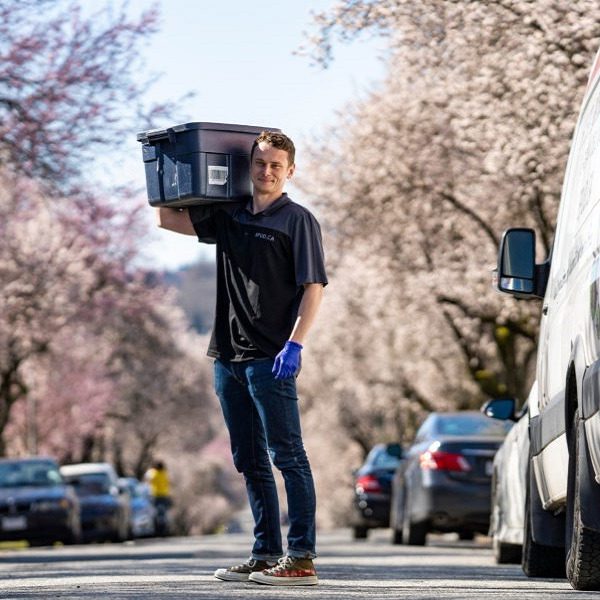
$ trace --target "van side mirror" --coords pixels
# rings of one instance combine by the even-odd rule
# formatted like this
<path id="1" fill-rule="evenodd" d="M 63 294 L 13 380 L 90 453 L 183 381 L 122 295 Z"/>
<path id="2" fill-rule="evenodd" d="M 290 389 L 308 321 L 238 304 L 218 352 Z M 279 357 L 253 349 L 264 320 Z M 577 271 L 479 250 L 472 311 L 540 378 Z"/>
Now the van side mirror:
<path id="1" fill-rule="evenodd" d="M 535 259 L 535 252 L 536 242 L 535 233 L 532 229 L 524 228 L 512 228 L 504 232 L 499 249 L 496 287 L 498 291 L 508 293 L 518 298 L 543 298 L 545 291 L 549 266 L 547 262 L 536 266 Z"/>
<path id="2" fill-rule="evenodd" d="M 516 412 L 516 401 L 512 398 L 495 398 L 486 402 L 480 410 L 488 417 L 504 421 L 509 420 L 516 421 L 518 420 Z"/>

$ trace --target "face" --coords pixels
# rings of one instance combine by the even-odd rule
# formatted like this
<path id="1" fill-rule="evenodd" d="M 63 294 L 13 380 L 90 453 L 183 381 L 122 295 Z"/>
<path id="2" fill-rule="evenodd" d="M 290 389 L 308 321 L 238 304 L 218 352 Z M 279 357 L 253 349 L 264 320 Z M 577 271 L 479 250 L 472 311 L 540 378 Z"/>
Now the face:
<path id="1" fill-rule="evenodd" d="M 261 142 L 256 148 L 253 155 L 250 173 L 255 193 L 262 195 L 274 200 L 281 195 L 286 182 L 292 175 L 294 171 L 294 165 L 289 165 L 288 153 L 284 150 L 275 148 L 265 142 Z"/>

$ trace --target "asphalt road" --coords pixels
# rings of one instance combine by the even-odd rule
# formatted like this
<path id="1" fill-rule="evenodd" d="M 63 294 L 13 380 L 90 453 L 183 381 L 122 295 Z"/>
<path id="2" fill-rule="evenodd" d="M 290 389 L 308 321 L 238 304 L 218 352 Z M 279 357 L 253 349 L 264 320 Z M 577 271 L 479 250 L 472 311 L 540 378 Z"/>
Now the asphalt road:
<path id="1" fill-rule="evenodd" d="M 97 598 L 121 599 L 182 599 L 195 598 L 233 600 L 242 599 L 307 599 L 332 600 L 455 599 L 548 600 L 570 598 L 581 600 L 600 599 L 600 593 L 574 592 L 565 580 L 526 579 L 518 565 L 495 565 L 487 538 L 479 538 L 474 542 L 458 542 L 450 536 L 434 538 L 424 547 L 394 546 L 389 543 L 389 531 L 373 531 L 367 541 L 352 541 L 349 530 L 319 535 L 319 557 L 316 562 L 320 583 L 317 587 L 295 588 L 278 588 L 250 583 L 229 583 L 216 580 L 212 574 L 216 568 L 237 563 L 246 558 L 250 541 L 248 534 L 226 534 L 206 537 L 141 540 L 119 544 L 90 545 L 45 548 L 5 549 L 0 551 L 0 598 L 66 598 L 70 600 Z"/>

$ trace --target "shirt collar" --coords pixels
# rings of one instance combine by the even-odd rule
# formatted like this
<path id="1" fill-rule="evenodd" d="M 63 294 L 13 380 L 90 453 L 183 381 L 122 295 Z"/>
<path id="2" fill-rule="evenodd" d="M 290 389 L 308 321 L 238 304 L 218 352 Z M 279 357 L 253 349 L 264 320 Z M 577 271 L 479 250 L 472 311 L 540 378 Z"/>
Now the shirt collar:
<path id="1" fill-rule="evenodd" d="M 266 216 L 270 216 L 279 209 L 286 204 L 290 202 L 290 198 L 288 197 L 287 193 L 284 192 L 279 198 L 272 203 L 265 209 L 253 215 L 252 208 L 252 198 L 249 199 L 245 207 L 246 211 L 255 217 L 262 215 Z"/>

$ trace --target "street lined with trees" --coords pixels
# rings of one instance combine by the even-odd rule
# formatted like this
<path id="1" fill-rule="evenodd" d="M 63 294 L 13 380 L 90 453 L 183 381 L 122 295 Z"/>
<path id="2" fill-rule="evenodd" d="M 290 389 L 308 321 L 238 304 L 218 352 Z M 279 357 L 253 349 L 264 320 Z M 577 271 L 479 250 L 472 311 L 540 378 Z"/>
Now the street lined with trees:
<path id="1" fill-rule="evenodd" d="M 526 397 L 533 375 L 539 304 L 518 302 L 495 294 L 491 285 L 498 241 L 504 228 L 517 223 L 537 229 L 540 260 L 549 252 L 570 138 L 592 60 L 600 41 L 597 0 L 476 0 L 427 0 L 417 3 L 398 0 L 343 0 L 316 18 L 304 52 L 323 65 L 335 58 L 335 46 L 363 35 L 383 36 L 388 42 L 385 80 L 359 101 L 351 102 L 319 137 L 299 148 L 300 166 L 296 178 L 324 226 L 327 259 L 332 273 L 319 323 L 308 341 L 300 383 L 306 443 L 317 480 L 320 525 L 343 524 L 350 508 L 352 472 L 375 442 L 408 441 L 425 414 L 432 410 L 479 407 L 488 396 Z M 62 0 L 0 0 L 0 405 L 0 454 L 50 453 L 62 461 L 112 460 L 122 473 L 141 476 L 156 453 L 172 463 L 181 500 L 181 530 L 199 532 L 222 525 L 240 500 L 241 484 L 232 472 L 227 441 L 211 387 L 211 364 L 205 357 L 206 340 L 191 330 L 173 293 L 166 289 L 157 273 L 138 268 L 136 258 L 144 239 L 145 200 L 131 190 L 99 188 L 89 177 L 89 165 L 100 148 L 116 147 L 120 138 L 154 126 L 159 118 L 176 120 L 176 105 L 144 106 L 144 84 L 135 84 L 131 74 L 142 69 L 137 50 L 158 28 L 158 12 L 153 8 L 134 18 L 114 3 L 100 3 L 93 14 Z"/>

